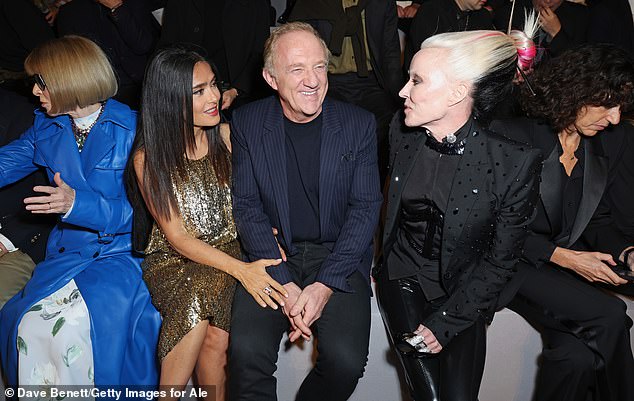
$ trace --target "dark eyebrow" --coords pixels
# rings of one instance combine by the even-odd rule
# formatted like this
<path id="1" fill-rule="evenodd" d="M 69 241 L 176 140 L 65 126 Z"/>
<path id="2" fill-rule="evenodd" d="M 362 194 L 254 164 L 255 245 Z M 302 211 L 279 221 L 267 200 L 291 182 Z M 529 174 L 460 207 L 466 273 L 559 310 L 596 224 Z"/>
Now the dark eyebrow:
<path id="1" fill-rule="evenodd" d="M 192 87 L 194 88 L 191 89 L 196 89 L 201 88 L 207 85 L 207 83 L 201 83 L 199 84 L 198 84 Z"/>

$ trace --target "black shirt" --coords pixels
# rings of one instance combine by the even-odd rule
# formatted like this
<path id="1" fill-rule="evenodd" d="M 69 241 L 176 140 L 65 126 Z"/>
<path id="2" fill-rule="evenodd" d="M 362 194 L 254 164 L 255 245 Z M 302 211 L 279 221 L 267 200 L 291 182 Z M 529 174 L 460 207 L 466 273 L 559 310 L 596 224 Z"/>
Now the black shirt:
<path id="1" fill-rule="evenodd" d="M 284 123 L 286 138 L 287 175 L 290 224 L 293 242 L 305 241 L 318 242 L 321 236 L 319 214 L 319 183 L 322 116 L 320 115 L 310 122 L 301 124 L 295 123 L 285 118 Z"/>
<path id="2" fill-rule="evenodd" d="M 567 241 L 571 234 L 583 193 L 583 181 L 585 162 L 584 140 L 582 139 L 577 150 L 574 152 L 578 160 L 571 172 L 570 176 L 568 176 L 562 163 L 560 164 L 561 184 L 561 221 L 552 227 L 559 233 L 554 240 L 557 243 L 564 243 L 561 241 Z M 557 150 L 560 157 L 563 153 L 563 149 L 558 141 Z"/>
<path id="3" fill-rule="evenodd" d="M 429 143 L 436 140 L 429 137 L 424 144 L 420 144 L 416 160 L 404 186 L 401 198 L 401 214 L 396 235 L 396 241 L 387 259 L 391 279 L 395 279 L 416 276 L 426 297 L 430 301 L 446 295 L 440 281 L 440 256 L 442 237 L 442 223 L 455 173 L 462 155 L 442 154 L 430 148 Z M 467 138 L 473 127 L 473 120 L 471 119 L 455 133 L 458 143 Z"/>

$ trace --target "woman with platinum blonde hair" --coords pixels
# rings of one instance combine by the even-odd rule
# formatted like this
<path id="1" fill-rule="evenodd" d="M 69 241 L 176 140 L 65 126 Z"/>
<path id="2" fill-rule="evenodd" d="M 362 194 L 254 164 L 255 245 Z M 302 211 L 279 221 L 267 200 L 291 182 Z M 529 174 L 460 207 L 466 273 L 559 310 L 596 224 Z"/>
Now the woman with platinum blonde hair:
<path id="1" fill-rule="evenodd" d="M 498 306 L 498 296 L 512 276 L 522 248 L 538 197 L 538 180 L 541 164 L 541 153 L 485 129 L 492 110 L 511 89 L 516 70 L 529 67 L 524 59 L 520 67 L 518 52 L 523 54 L 531 50 L 510 35 L 494 31 L 473 31 L 437 35 L 426 40 L 412 60 L 408 81 L 399 94 L 405 101 L 404 110 L 396 114 L 390 128 L 390 180 L 383 243 L 383 261 L 375 275 L 380 309 L 405 373 L 412 397 L 416 400 L 477 400 L 485 356 L 485 326 Z"/>

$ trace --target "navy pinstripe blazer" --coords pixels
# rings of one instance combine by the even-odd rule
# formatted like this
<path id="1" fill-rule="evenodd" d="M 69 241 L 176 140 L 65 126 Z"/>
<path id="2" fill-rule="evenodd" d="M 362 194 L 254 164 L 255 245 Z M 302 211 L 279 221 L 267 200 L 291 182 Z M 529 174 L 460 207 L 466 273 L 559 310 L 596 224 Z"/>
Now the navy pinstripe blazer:
<path id="1" fill-rule="evenodd" d="M 319 180 L 319 212 L 321 235 L 333 252 L 323 262 L 316 280 L 334 289 L 350 291 L 347 279 L 357 269 L 368 279 L 372 256 L 372 241 L 378 220 L 380 206 L 382 202 L 377 161 L 375 122 L 373 115 L 357 107 L 326 98 L 323 104 Z M 279 99 L 275 96 L 243 106 L 234 113 L 231 133 L 233 169 L 233 212 L 243 249 L 249 261 L 265 258 L 279 258 L 280 254 L 271 227 L 279 229 L 278 240 L 285 252 L 293 255 L 296 251 L 292 244 L 293 238 L 290 226 L 283 113 Z M 283 263 L 268 269 L 269 274 L 282 285 L 292 281 L 288 267 Z"/>

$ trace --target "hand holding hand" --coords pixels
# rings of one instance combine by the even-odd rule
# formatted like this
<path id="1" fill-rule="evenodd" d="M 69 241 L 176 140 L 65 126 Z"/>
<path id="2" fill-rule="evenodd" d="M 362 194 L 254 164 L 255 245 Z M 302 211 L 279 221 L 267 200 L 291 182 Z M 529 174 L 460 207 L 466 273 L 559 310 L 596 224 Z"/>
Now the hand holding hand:
<path id="1" fill-rule="evenodd" d="M 401 8 L 402 10 L 402 15 L 398 15 L 399 18 L 413 18 L 416 14 L 420 6 L 421 5 L 417 3 L 413 3 L 408 6 Z"/>
<path id="2" fill-rule="evenodd" d="M 66 184 L 61 178 L 61 174 L 57 172 L 54 177 L 54 181 L 57 187 L 45 186 L 36 186 L 32 189 L 36 192 L 40 192 L 48 194 L 47 196 L 40 196 L 25 198 L 24 201 L 27 210 L 37 214 L 49 214 L 53 213 L 64 214 L 72 207 L 75 197 L 75 190 Z"/>
<path id="3" fill-rule="evenodd" d="M 280 264 L 283 260 L 279 259 L 261 259 L 254 262 L 245 264 L 243 268 L 238 271 L 235 276 L 260 306 L 264 307 L 269 306 L 274 309 L 278 309 L 278 304 L 283 307 L 285 304 L 284 298 L 288 297 L 288 292 L 266 272 L 266 267 Z"/>
<path id="4" fill-rule="evenodd" d="M 561 24 L 559 19 L 553 10 L 547 7 L 544 7 L 539 12 L 539 21 L 544 31 L 552 38 L 554 38 L 558 34 L 561 29 Z"/>
<path id="5" fill-rule="evenodd" d="M 575 251 L 557 247 L 551 259 L 553 262 L 561 266 L 572 270 L 590 282 L 601 282 L 614 285 L 618 285 L 627 283 L 627 281 L 618 276 L 610 267 L 616 265 L 611 255 L 598 252 Z"/>
<path id="6" fill-rule="evenodd" d="M 434 354 L 439 353 L 442 349 L 442 345 L 440 344 L 431 330 L 421 324 L 420 324 L 414 332 L 414 333 L 423 337 L 423 340 L 427 347 L 428 352 Z"/>
<path id="7" fill-rule="evenodd" d="M 316 282 L 305 287 L 290 310 L 289 314 L 294 320 L 303 333 L 310 337 L 312 333 L 309 328 L 320 316 L 333 291 L 322 283 Z M 297 318 L 301 316 L 301 324 L 298 323 Z"/>
<path id="8" fill-rule="evenodd" d="M 292 343 L 301 337 L 308 341 L 312 333 L 309 328 L 304 322 L 301 315 L 293 317 L 290 315 L 290 311 L 297 301 L 302 291 L 295 283 L 291 282 L 284 285 L 284 287 L 287 291 L 289 295 L 286 303 L 282 310 L 289 320 L 291 326 L 291 330 L 289 334 L 289 339 Z"/>

